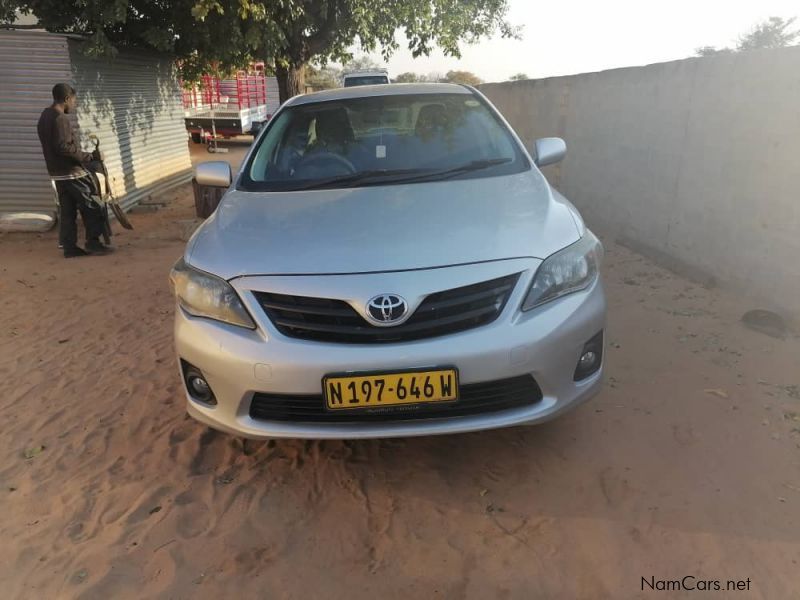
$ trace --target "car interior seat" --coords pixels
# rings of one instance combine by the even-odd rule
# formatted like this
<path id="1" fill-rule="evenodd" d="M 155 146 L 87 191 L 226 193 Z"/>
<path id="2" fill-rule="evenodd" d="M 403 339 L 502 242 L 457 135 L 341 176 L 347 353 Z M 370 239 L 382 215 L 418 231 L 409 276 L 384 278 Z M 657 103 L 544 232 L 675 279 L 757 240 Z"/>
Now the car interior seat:
<path id="1" fill-rule="evenodd" d="M 446 129 L 449 123 L 449 119 L 446 108 L 443 104 L 429 104 L 420 108 L 415 127 L 415 135 L 425 138 L 442 131 Z"/>
<path id="2" fill-rule="evenodd" d="M 355 138 L 353 130 L 346 109 L 342 108 L 321 111 L 316 118 L 315 130 L 316 134 L 316 143 L 326 147 L 331 145 L 336 146 L 346 145 L 353 142 Z"/>

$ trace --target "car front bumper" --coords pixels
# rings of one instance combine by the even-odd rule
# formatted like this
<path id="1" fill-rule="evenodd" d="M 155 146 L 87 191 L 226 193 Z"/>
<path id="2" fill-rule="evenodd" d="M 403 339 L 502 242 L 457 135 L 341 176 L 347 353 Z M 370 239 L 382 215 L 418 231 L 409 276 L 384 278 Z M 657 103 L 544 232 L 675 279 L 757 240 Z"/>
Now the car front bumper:
<path id="1" fill-rule="evenodd" d="M 404 343 L 361 345 L 320 343 L 285 337 L 278 333 L 241 284 L 236 287 L 259 327 L 253 331 L 190 315 L 176 307 L 175 340 L 178 358 L 200 369 L 218 401 L 214 407 L 194 400 L 186 393 L 189 414 L 210 427 L 250 439 L 287 438 L 343 439 L 415 436 L 456 433 L 545 422 L 591 398 L 602 386 L 603 368 L 578 383 L 572 380 L 583 345 L 605 327 L 606 302 L 600 278 L 587 288 L 524 313 L 518 310 L 538 264 L 529 264 L 499 319 L 487 325 L 451 335 Z M 460 384 L 487 382 L 531 374 L 542 391 L 542 400 L 523 407 L 474 415 L 432 419 L 335 423 L 266 421 L 250 417 L 250 402 L 255 392 L 298 395 L 322 394 L 322 378 L 329 373 L 391 371 L 446 365 L 458 367 Z"/>

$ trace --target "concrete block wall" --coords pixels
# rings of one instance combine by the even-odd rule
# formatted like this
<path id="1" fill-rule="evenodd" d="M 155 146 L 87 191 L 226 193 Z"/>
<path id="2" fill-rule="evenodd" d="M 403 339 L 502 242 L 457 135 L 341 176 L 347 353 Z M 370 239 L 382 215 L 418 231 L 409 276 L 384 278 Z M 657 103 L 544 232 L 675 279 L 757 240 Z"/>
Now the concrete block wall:
<path id="1" fill-rule="evenodd" d="M 497 106 L 528 145 L 537 137 L 558 136 L 567 140 L 568 154 L 560 165 L 544 169 L 550 181 L 577 205 L 590 226 L 686 274 L 737 290 L 759 306 L 779 310 L 792 321 L 800 322 L 800 46 L 730 55 L 701 58 L 564 77 L 484 85 L 479 88 Z"/>

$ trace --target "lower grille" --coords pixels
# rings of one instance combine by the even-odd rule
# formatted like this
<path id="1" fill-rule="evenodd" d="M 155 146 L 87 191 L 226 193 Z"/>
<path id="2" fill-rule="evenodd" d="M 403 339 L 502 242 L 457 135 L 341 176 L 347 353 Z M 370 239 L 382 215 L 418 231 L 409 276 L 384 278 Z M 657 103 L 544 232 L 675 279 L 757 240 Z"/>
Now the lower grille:
<path id="1" fill-rule="evenodd" d="M 494 412 L 537 404 L 542 398 L 542 392 L 533 377 L 527 375 L 496 381 L 459 386 L 459 400 L 452 403 L 433 403 L 381 408 L 328 411 L 322 395 L 295 395 L 255 393 L 252 400 L 249 413 L 252 419 L 278 421 L 333 423 L 352 422 L 397 421 L 456 417 Z"/>

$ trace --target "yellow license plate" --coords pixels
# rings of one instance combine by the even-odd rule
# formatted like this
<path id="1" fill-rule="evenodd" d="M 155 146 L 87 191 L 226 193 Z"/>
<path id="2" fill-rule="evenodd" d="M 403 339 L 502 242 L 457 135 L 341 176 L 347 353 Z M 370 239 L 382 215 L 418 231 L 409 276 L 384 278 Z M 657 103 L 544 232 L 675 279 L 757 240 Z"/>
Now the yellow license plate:
<path id="1" fill-rule="evenodd" d="M 323 380 L 323 387 L 327 408 L 332 410 L 366 408 L 438 402 L 456 401 L 458 397 L 458 375 L 456 369 L 441 369 L 437 370 L 424 370 L 388 373 L 380 373 L 353 375 L 328 375 Z"/>

